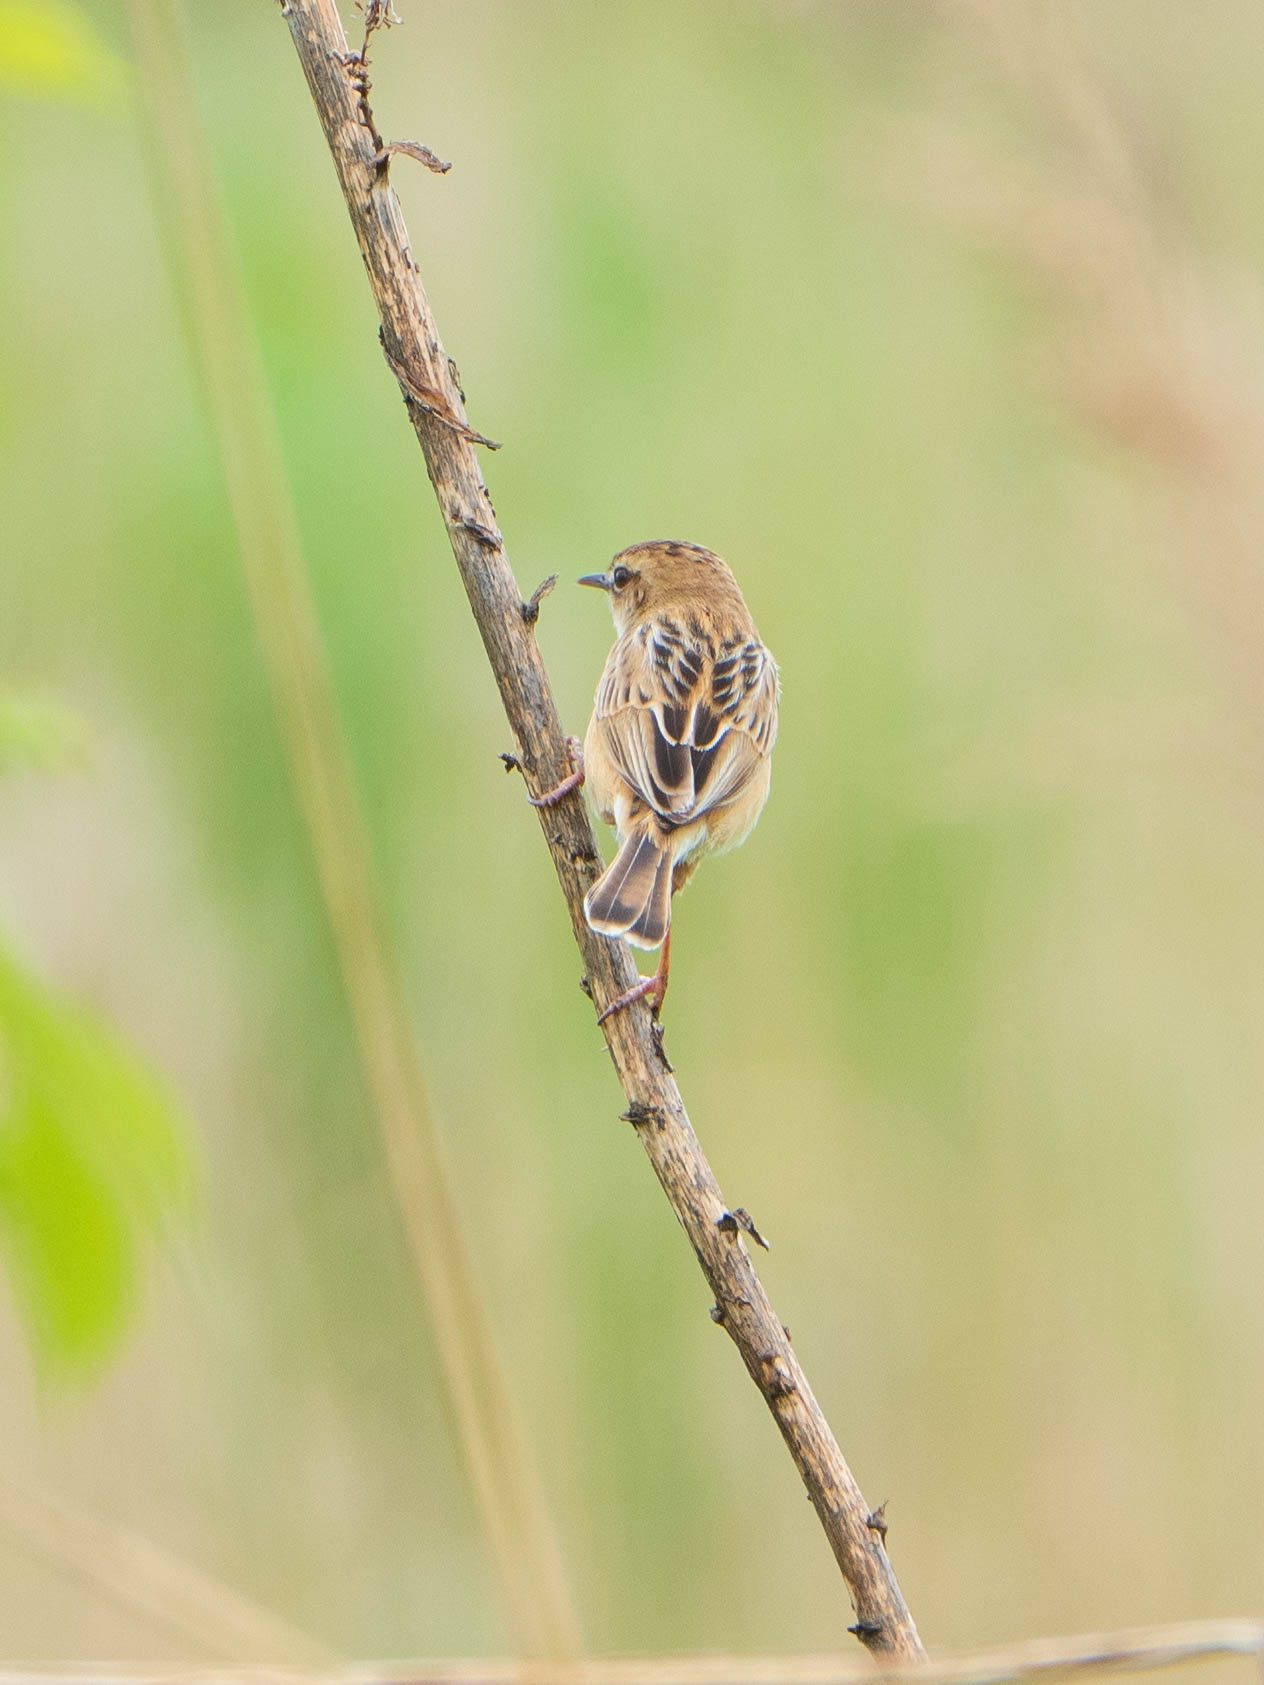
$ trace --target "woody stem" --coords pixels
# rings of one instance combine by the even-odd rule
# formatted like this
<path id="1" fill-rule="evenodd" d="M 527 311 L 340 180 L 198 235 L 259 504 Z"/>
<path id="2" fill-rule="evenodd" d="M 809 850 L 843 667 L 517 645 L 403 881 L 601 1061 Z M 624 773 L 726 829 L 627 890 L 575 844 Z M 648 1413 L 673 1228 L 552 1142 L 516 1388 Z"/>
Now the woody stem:
<path id="1" fill-rule="evenodd" d="M 566 742 L 543 663 L 486 489 L 464 405 L 430 310 L 385 160 L 374 140 L 367 90 L 349 49 L 334 0 L 286 0 L 282 7 L 328 143 L 381 317 L 383 345 L 405 391 L 429 395 L 407 405 L 451 544 L 516 743 L 516 752 L 533 793 L 553 790 L 569 775 Z M 607 1019 L 602 1027 L 628 1104 L 626 1113 L 695 1252 L 715 1302 L 710 1315 L 730 1335 L 790 1451 L 847 1584 L 857 1617 L 851 1630 L 881 1661 L 920 1659 L 924 1653 L 886 1552 L 882 1525 L 874 1519 L 814 1396 L 785 1329 L 764 1290 L 687 1115 L 679 1089 L 661 1054 L 649 1006 L 642 999 Z M 589 930 L 583 915 L 583 897 L 600 870 L 597 846 L 582 798 L 576 792 L 539 812 L 594 1000 L 612 1000 L 638 982 L 628 949 Z"/>

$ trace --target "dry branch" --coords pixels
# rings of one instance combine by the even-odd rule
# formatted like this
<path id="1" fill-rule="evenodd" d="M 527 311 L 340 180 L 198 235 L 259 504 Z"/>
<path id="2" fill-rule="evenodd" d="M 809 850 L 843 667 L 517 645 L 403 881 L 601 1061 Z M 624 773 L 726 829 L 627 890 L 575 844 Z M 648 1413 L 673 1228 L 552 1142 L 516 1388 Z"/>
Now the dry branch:
<path id="1" fill-rule="evenodd" d="M 566 742 L 544 666 L 510 566 L 456 385 L 423 289 L 369 102 L 368 39 L 359 53 L 351 52 L 333 0 L 284 0 L 282 5 L 335 165 L 381 318 L 383 348 L 403 391 L 460 571 L 515 739 L 517 757 L 533 796 L 558 784 L 569 771 Z M 714 1319 L 728 1331 L 781 1430 L 849 1587 L 858 1619 L 852 1630 L 879 1658 L 915 1659 L 924 1653 L 888 1559 L 883 1538 L 826 1422 L 780 1321 L 769 1302 L 688 1119 L 646 1004 L 638 1003 L 603 1026 L 632 1121 L 715 1296 Z M 577 792 L 539 817 L 566 898 L 591 997 L 600 1009 L 632 984 L 636 973 L 626 947 L 591 933 L 582 915 L 583 895 L 599 871 L 600 858 L 583 799 Z"/>
<path id="2" fill-rule="evenodd" d="M 1241 1619 L 1222 1619 L 1028 1641 L 1001 1649 L 926 1662 L 883 1674 L 883 1685 L 1002 1685 L 1035 1678 L 1059 1678 L 1080 1673 L 1153 1671 L 1224 1656 L 1264 1655 L 1264 1622 Z M 518 1685 L 518 1664 L 508 1659 L 446 1659 L 385 1664 L 357 1663 L 339 1671 L 314 1674 L 280 1669 L 148 1670 L 95 1666 L 90 1675 L 57 1669 L 0 1672 L 0 1685 Z M 850 1658 L 835 1654 L 725 1655 L 595 1658 L 585 1661 L 570 1678 L 570 1685 L 872 1685 L 873 1669 L 859 1670 Z"/>

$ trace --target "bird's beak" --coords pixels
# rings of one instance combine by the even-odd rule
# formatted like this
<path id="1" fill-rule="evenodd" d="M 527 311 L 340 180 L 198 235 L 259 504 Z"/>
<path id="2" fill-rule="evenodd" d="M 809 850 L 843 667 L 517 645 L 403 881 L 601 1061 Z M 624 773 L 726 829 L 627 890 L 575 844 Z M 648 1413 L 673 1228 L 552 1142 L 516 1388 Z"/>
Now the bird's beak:
<path id="1" fill-rule="evenodd" d="M 591 587 L 609 591 L 612 587 L 612 582 L 608 574 L 594 574 L 581 577 L 577 582 L 579 585 Z"/>

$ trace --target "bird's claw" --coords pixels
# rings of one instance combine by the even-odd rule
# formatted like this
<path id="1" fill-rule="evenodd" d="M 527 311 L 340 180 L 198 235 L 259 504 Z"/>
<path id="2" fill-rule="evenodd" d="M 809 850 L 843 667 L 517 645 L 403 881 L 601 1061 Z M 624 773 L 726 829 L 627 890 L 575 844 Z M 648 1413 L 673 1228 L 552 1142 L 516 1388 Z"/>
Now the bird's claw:
<path id="1" fill-rule="evenodd" d="M 652 1011 L 656 1016 L 660 1005 L 663 993 L 661 976 L 657 973 L 648 977 L 641 978 L 638 983 L 622 993 L 599 1014 L 597 1021 L 598 1026 L 614 1015 L 624 1010 L 638 1000 L 653 996 Z"/>
<path id="2" fill-rule="evenodd" d="M 585 780 L 585 774 L 582 744 L 578 738 L 570 736 L 565 740 L 576 770 L 554 787 L 537 797 L 527 796 L 529 804 L 537 808 L 548 808 L 554 806 L 566 796 L 582 786 Z"/>

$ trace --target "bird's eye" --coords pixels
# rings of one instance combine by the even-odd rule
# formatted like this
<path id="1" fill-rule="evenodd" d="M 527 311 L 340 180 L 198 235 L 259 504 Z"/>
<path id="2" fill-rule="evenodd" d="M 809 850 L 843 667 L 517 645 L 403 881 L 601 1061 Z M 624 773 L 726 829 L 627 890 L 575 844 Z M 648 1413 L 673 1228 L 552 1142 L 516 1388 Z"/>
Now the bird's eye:
<path id="1" fill-rule="evenodd" d="M 624 565 L 619 565 L 614 568 L 611 575 L 612 584 L 616 590 L 624 588 L 634 576 L 633 571 Z"/>

